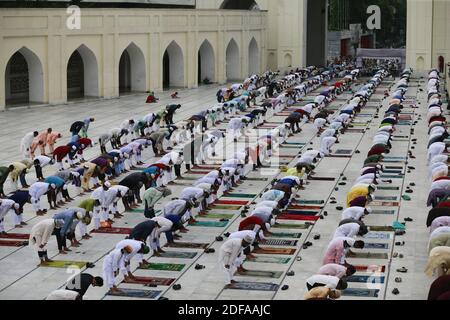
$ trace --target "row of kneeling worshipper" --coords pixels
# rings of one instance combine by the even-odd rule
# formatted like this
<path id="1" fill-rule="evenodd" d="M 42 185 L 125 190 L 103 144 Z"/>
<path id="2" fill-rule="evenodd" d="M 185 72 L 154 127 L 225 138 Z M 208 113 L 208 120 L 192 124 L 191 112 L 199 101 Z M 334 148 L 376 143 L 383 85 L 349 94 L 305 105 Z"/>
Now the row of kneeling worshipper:
<path id="1" fill-rule="evenodd" d="M 238 231 L 224 234 L 229 238 L 221 247 L 219 255 L 219 260 L 224 272 L 226 286 L 237 282 L 234 277 L 246 271 L 243 264 L 246 259 L 250 261 L 255 259 L 252 248 L 257 251 L 271 235 L 271 229 L 277 222 L 277 216 L 291 205 L 299 204 L 296 198 L 297 191 L 304 189 L 304 179 L 309 175 L 314 175 L 314 164 L 327 153 L 316 150 L 307 150 L 299 159 L 296 166 L 287 170 L 285 177 L 273 181 L 270 188 L 263 191 L 257 202 L 253 203 L 254 207 L 246 207 L 242 213 L 243 219 L 239 225 Z M 332 77 L 336 74 L 346 77 L 337 91 L 334 87 L 321 93 L 322 98 L 295 111 L 286 119 L 286 123 L 290 124 L 290 135 L 301 133 L 299 125 L 304 118 L 308 121 L 315 122 L 318 133 L 327 123 L 334 128 L 334 133 L 346 126 L 351 115 L 347 118 L 341 117 L 342 113 L 334 117 L 324 108 L 334 99 L 336 94 L 341 94 L 343 87 L 348 88 L 350 83 L 356 78 L 359 71 L 353 68 L 346 71 L 333 72 Z M 322 75 L 318 82 L 310 85 L 305 83 L 296 86 L 293 90 L 304 94 L 294 94 L 289 97 L 294 100 L 287 103 L 294 104 L 309 92 L 320 86 L 331 75 L 327 73 Z M 277 128 L 264 138 L 272 148 L 284 142 L 288 138 L 281 134 L 283 128 Z M 366 102 L 365 97 L 355 102 L 353 108 L 359 108 Z M 329 145 L 326 150 L 332 147 Z M 323 120 L 319 123 L 318 119 Z"/>
<path id="2" fill-rule="evenodd" d="M 425 271 L 428 276 L 436 278 L 429 291 L 429 300 L 450 300 L 450 203 L 449 199 L 450 193 L 450 181 L 448 165 L 448 152 L 447 148 L 450 143 L 448 139 L 449 135 L 447 131 L 447 123 L 442 106 L 441 93 L 440 95 L 441 85 L 439 72 L 435 69 L 429 72 L 427 89 L 428 97 L 428 110 L 427 117 L 429 129 L 428 155 L 427 155 L 429 175 L 431 179 L 431 188 L 428 199 L 427 205 L 432 208 L 429 212 L 427 220 L 427 227 L 430 228 L 430 236 L 428 245 L 429 259 Z"/>
<path id="3" fill-rule="evenodd" d="M 171 190 L 166 187 L 175 179 L 172 173 L 173 168 L 177 178 L 182 178 L 180 168 L 183 161 L 182 154 L 173 151 L 166 154 L 157 162 L 141 172 L 131 173 L 116 185 L 112 183 L 112 179 L 142 163 L 140 154 L 147 145 L 155 145 L 151 135 L 161 131 L 153 131 L 155 116 L 148 117 L 152 122 L 142 120 L 138 131 L 135 120 L 124 120 L 121 133 L 130 141 L 120 149 L 113 161 L 123 161 L 118 165 L 114 163 L 105 166 L 107 170 L 87 179 L 83 176 L 83 182 L 95 184 L 90 199 L 83 200 L 78 207 L 65 209 L 58 213 L 51 219 L 44 220 L 33 227 L 29 243 L 37 248 L 38 255 L 43 265 L 53 262 L 47 255 L 47 243 L 51 234 L 55 234 L 60 254 L 67 254 L 66 238 L 70 240 L 75 248 L 81 244 L 75 237 L 75 230 L 78 225 L 83 239 L 91 238 L 87 231 L 87 226 L 94 220 L 93 229 L 110 228 L 113 221 L 110 217 L 111 213 L 116 218 L 122 217 L 117 208 L 118 201 L 122 200 L 125 209 L 130 210 L 142 203 L 140 195 L 142 187 L 146 189 L 143 196 L 145 205 L 144 214 L 149 220 L 139 224 L 132 231 L 126 242 L 121 242 L 105 259 L 103 267 L 104 278 L 110 290 L 119 291 L 115 285 L 120 269 L 125 277 L 134 277 L 130 271 L 130 259 L 136 255 L 140 264 L 147 264 L 142 255 L 149 253 L 151 247 L 154 257 L 164 252 L 159 244 L 159 235 L 164 232 L 169 244 L 182 237 L 175 232 L 189 232 L 183 224 L 196 222 L 194 215 L 197 211 L 201 217 L 208 205 L 215 201 L 219 187 L 224 193 L 237 185 L 244 176 L 244 168 L 251 154 L 257 153 L 258 163 L 253 169 L 261 166 L 258 151 L 265 147 L 263 138 L 258 141 L 257 145 L 237 153 L 222 164 L 219 170 L 215 170 L 183 190 L 179 199 L 173 199 L 164 205 L 162 216 L 156 217 L 154 207 L 157 202 L 171 194 Z M 205 153 L 215 153 L 214 146 L 225 135 L 217 130 L 208 135 L 201 147 L 201 158 L 192 163 L 203 163 Z M 207 116 L 215 112 L 207 112 L 200 117 L 191 117 L 186 126 L 180 126 L 184 130 L 189 130 L 191 138 L 196 131 L 196 122 L 200 122 L 201 131 L 208 130 L 203 125 L 211 119 Z M 289 128 L 283 125 L 275 129 L 270 141 L 281 143 L 288 137 L 282 134 L 282 129 Z M 237 113 L 233 110 L 244 106 L 237 104 L 227 106 L 220 109 L 224 114 L 224 120 Z M 47 186 L 45 182 L 39 186 L 40 193 L 32 197 L 36 200 L 54 189 L 53 183 Z M 106 142 L 122 144 L 115 139 L 110 140 L 106 137 L 98 139 L 103 153 Z M 163 141 L 170 146 L 183 143 L 185 139 L 173 141 L 167 139 L 167 135 L 163 135 Z M 67 298 L 73 296 L 63 291 L 54 293 L 51 298 Z M 287 95 L 278 103 L 282 109 L 288 105 Z M 303 73 L 307 77 L 318 71 L 315 67 Z M 287 77 L 278 82 L 282 89 L 286 84 Z M 44 215 L 46 211 L 35 208 L 38 215 Z M 310 91 L 321 84 L 311 84 Z M 159 119 L 167 119 L 162 112 Z M 168 128 L 176 130 L 168 121 Z M 241 95 L 245 97 L 248 92 L 244 91 Z M 186 164 L 186 169 L 190 170 L 190 164 Z M 304 77 L 299 77 L 298 81 L 303 81 Z M 257 126 L 259 120 L 251 124 Z M 137 143 L 142 147 L 133 147 Z M 38 201 L 31 201 L 37 206 Z M 272 74 L 264 76 L 270 78 Z M 98 178 L 94 182 L 91 178 Z M 22 191 L 25 198 L 26 191 Z"/>
<path id="4" fill-rule="evenodd" d="M 226 284 L 230 284 L 236 282 L 233 278 L 237 270 L 237 274 L 246 271 L 242 265 L 244 261 L 244 254 L 249 261 L 255 258 L 252 253 L 251 246 L 258 250 L 260 243 L 263 244 L 267 237 L 271 235 L 270 229 L 276 222 L 276 218 L 278 214 L 291 205 L 298 204 L 295 191 L 299 189 L 303 189 L 303 178 L 309 175 L 314 175 L 314 164 L 325 155 L 325 152 L 314 150 L 308 150 L 303 154 L 294 168 L 288 169 L 286 176 L 279 180 L 273 182 L 271 189 L 265 191 L 261 196 L 261 202 L 255 203 L 256 205 L 250 216 L 245 218 L 241 223 L 237 232 L 228 235 L 230 239 L 221 247 L 220 260 L 224 269 Z M 318 104 L 314 106 L 319 109 L 315 118 L 311 117 L 312 109 L 308 115 L 308 119 L 317 122 L 317 119 L 324 119 L 320 127 L 316 126 L 318 131 L 326 124 L 339 124 L 334 130 L 334 132 L 348 124 L 346 121 L 353 116 L 353 112 L 348 115 L 348 108 L 335 118 L 330 117 L 329 113 L 324 113 L 322 108 L 327 106 Z M 353 108 L 358 109 L 367 101 L 368 93 L 360 91 L 356 97 L 362 97 L 354 104 Z M 349 116 L 345 119 L 341 119 L 343 114 Z M 304 109 L 302 114 L 308 113 Z M 249 210 L 244 210 L 245 215 Z M 295 134 L 301 131 L 295 130 Z M 321 118 L 319 114 L 325 115 Z"/>
<path id="5" fill-rule="evenodd" d="M 358 178 L 347 194 L 346 206 L 343 210 L 341 220 L 326 250 L 322 266 L 316 274 L 307 279 L 307 287 L 308 291 L 305 296 L 305 300 L 323 300 L 340 298 L 343 290 L 347 289 L 348 285 L 345 279 L 357 272 L 357 268 L 349 263 L 346 259 L 356 255 L 351 249 L 362 249 L 366 246 L 364 240 L 357 240 L 357 237 L 363 237 L 370 231 L 364 222 L 364 217 L 372 212 L 370 205 L 374 198 L 373 194 L 376 190 L 376 186 L 380 184 L 391 184 L 392 180 L 382 180 L 381 175 L 384 169 L 381 163 L 384 157 L 391 149 L 391 141 L 401 108 L 400 102 L 392 101 L 374 138 Z M 390 72 L 384 70 L 379 70 L 364 88 L 364 96 L 367 100 Z M 378 271 L 379 266 L 369 266 L 367 272 Z M 405 91 L 396 91 L 396 96 L 403 98 Z"/>

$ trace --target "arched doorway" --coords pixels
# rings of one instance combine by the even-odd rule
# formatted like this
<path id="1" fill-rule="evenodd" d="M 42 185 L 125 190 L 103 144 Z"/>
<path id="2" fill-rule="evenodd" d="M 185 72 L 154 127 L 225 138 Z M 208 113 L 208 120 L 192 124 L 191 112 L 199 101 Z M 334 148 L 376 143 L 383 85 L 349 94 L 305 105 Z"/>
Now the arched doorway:
<path id="1" fill-rule="evenodd" d="M 172 41 L 165 51 L 163 58 L 163 88 L 176 87 L 185 87 L 184 76 L 184 58 L 182 50 L 180 46 L 174 41 Z"/>
<path id="2" fill-rule="evenodd" d="M 238 80 L 240 80 L 241 76 L 240 74 L 241 66 L 240 59 L 239 48 L 235 40 L 233 39 L 232 38 L 228 45 L 226 51 L 226 75 L 227 81 Z"/>
<path id="3" fill-rule="evenodd" d="M 327 30 L 328 8 L 327 10 L 328 0 L 307 0 L 307 28 L 306 35 L 307 39 L 306 54 L 306 62 L 308 66 L 314 65 L 315 66 L 325 66 L 327 57 Z"/>
<path id="4" fill-rule="evenodd" d="M 445 71 L 445 60 L 443 56 L 439 56 L 438 60 L 438 64 L 439 72 L 442 73 Z"/>
<path id="5" fill-rule="evenodd" d="M 132 92 L 142 92 L 146 91 L 146 69 L 145 58 L 141 50 L 133 42 L 124 50 L 121 56 L 119 64 L 119 93 L 124 94 Z"/>
<path id="6" fill-rule="evenodd" d="M 292 67 L 292 55 L 288 53 L 286 55 L 285 53 L 284 62 L 284 67 L 288 67 L 288 68 Z"/>
<path id="7" fill-rule="evenodd" d="M 73 52 L 69 59 L 67 66 L 67 100 L 78 99 L 88 97 L 99 97 L 98 68 L 97 60 L 93 52 L 84 45 L 81 45 L 78 49 Z"/>
<path id="8" fill-rule="evenodd" d="M 6 106 L 23 105 L 27 105 L 31 103 L 43 103 L 43 92 L 44 88 L 42 64 L 37 55 L 27 48 L 23 47 L 12 55 L 7 64 L 5 75 L 5 94 Z"/>
<path id="9" fill-rule="evenodd" d="M 271 70 L 275 70 L 277 68 L 277 64 L 276 57 L 274 52 L 270 52 L 268 55 L 268 65 Z"/>
<path id="10" fill-rule="evenodd" d="M 260 70 L 260 61 L 259 48 L 255 38 L 252 38 L 249 45 L 249 75 L 252 75 L 259 74 Z"/>
<path id="11" fill-rule="evenodd" d="M 416 68 L 419 70 L 423 71 L 424 69 L 425 61 L 424 63 L 424 58 L 421 56 L 419 56 L 416 61 Z"/>
<path id="12" fill-rule="evenodd" d="M 212 46 L 208 40 L 205 40 L 200 47 L 198 53 L 198 83 L 200 84 L 204 83 L 206 79 L 210 82 L 215 82 L 215 59 L 214 50 Z"/>

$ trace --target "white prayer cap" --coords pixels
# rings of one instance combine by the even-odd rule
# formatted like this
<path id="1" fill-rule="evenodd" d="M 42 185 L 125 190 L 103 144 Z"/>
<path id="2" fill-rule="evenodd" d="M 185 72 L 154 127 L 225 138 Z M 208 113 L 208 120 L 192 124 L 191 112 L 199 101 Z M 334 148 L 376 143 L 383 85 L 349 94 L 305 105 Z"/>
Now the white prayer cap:
<path id="1" fill-rule="evenodd" d="M 372 213 L 373 209 L 372 211 L 372 208 L 366 208 L 366 209 L 368 213 Z"/>
<path id="2" fill-rule="evenodd" d="M 67 190 L 67 185 L 63 185 L 63 190 Z"/>
<path id="3" fill-rule="evenodd" d="M 275 225 L 275 221 L 276 222 L 274 218 L 272 218 L 270 222 L 271 227 L 272 226 Z"/>
<path id="4" fill-rule="evenodd" d="M 77 150 L 77 148 L 74 144 L 72 147 L 72 150 Z"/>
<path id="5" fill-rule="evenodd" d="M 104 184 L 104 186 L 108 187 L 109 189 L 111 187 L 111 183 L 108 181 L 107 180 Z"/>
<path id="6" fill-rule="evenodd" d="M 20 207 L 21 206 L 17 203 L 16 202 L 13 206 L 17 211 Z"/>
<path id="7" fill-rule="evenodd" d="M 271 225 L 269 223 L 265 223 L 265 226 L 267 230 L 270 230 L 271 229 Z"/>
<path id="8" fill-rule="evenodd" d="M 49 186 L 53 189 L 56 189 L 56 185 L 53 183 Z"/>
<path id="9" fill-rule="evenodd" d="M 249 234 L 245 236 L 243 240 L 248 243 L 250 243 L 250 244 L 254 242 L 254 237 L 253 237 Z"/>
<path id="10" fill-rule="evenodd" d="M 85 216 L 85 213 L 81 212 L 83 211 L 78 211 L 76 215 L 78 220 L 82 220 Z"/>

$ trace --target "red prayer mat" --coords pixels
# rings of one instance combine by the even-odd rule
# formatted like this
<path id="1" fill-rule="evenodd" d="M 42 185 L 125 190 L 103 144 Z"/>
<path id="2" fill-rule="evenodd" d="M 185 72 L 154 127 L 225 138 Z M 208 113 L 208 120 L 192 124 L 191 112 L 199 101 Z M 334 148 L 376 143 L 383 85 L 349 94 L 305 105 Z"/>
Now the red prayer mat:
<path id="1" fill-rule="evenodd" d="M 0 234 L 0 238 L 7 239 L 19 239 L 28 240 L 30 236 L 29 234 L 21 234 L 13 233 L 10 233 L 6 234 Z"/>
<path id="2" fill-rule="evenodd" d="M 217 200 L 213 203 L 215 204 L 222 205 L 239 205 L 244 206 L 248 204 L 249 203 L 248 201 L 238 200 Z"/>
<path id="3" fill-rule="evenodd" d="M 278 248 L 258 248 L 253 251 L 254 254 L 262 254 L 281 255 L 291 255 L 295 254 L 296 250 L 297 249 Z"/>
<path id="4" fill-rule="evenodd" d="M 10 240 L 0 240 L 0 246 L 5 247 L 20 247 L 24 246 L 24 241 L 22 241 L 16 240 L 18 241 Z"/>
<path id="5" fill-rule="evenodd" d="M 321 218 L 318 216 L 308 216 L 296 215 L 284 214 L 280 214 L 277 219 L 282 220 L 286 220 L 303 221 L 317 221 Z"/>
<path id="6" fill-rule="evenodd" d="M 93 231 L 92 232 L 92 233 L 103 234 L 114 234 L 129 235 L 132 230 L 131 228 L 100 228 L 100 229 Z"/>
<path id="7" fill-rule="evenodd" d="M 152 285 L 165 286 L 169 286 L 177 279 L 167 278 L 166 278 L 144 277 L 135 276 L 135 279 L 124 280 L 123 283 L 131 284 Z"/>
<path id="8" fill-rule="evenodd" d="M 319 206 L 315 206 L 299 205 L 293 205 L 288 208 L 288 209 L 301 210 L 321 210 L 325 207 Z"/>
<path id="9" fill-rule="evenodd" d="M 378 269 L 374 268 L 373 269 L 371 265 L 370 267 L 370 271 L 377 271 L 383 273 L 385 272 L 386 268 L 385 266 L 378 266 L 377 265 Z M 369 266 L 355 266 L 356 270 L 359 272 L 367 272 L 369 268 Z"/>

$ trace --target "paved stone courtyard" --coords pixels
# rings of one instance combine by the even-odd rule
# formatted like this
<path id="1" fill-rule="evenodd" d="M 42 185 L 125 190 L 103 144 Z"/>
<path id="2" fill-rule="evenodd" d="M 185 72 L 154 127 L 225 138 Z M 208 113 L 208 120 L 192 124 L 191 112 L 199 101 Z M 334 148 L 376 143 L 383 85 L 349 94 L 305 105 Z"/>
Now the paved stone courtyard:
<path id="1" fill-rule="evenodd" d="M 234 216 L 224 228 L 210 228 L 188 227 L 191 231 L 183 236 L 183 242 L 206 243 L 217 252 L 213 254 L 205 254 L 203 250 L 171 249 L 167 250 L 197 253 L 190 259 L 155 258 L 147 259 L 153 263 L 167 263 L 184 265 L 181 271 L 161 271 L 137 270 L 134 275 L 177 279 L 169 286 L 160 286 L 151 290 L 159 291 L 157 296 L 172 299 L 211 300 L 259 299 L 302 300 L 306 290 L 305 281 L 320 268 L 325 250 L 341 218 L 341 212 L 335 208 L 344 204 L 348 190 L 359 175 L 364 160 L 382 118 L 376 118 L 377 106 L 382 104 L 380 116 L 387 107 L 388 101 L 382 100 L 384 91 L 394 83 L 392 78 L 383 82 L 355 122 L 361 123 L 361 128 L 368 128 L 365 133 L 347 132 L 339 137 L 340 142 L 333 149 L 352 150 L 350 158 L 324 158 L 316 168 L 317 176 L 335 178 L 335 181 L 310 181 L 305 190 L 299 192 L 302 199 L 325 201 L 322 214 L 326 212 L 326 216 L 307 229 L 280 230 L 280 232 L 301 233 L 301 237 L 289 239 L 299 241 L 292 248 L 296 253 L 284 256 L 286 263 L 244 263 L 247 269 L 254 270 L 282 272 L 273 278 L 243 277 L 238 276 L 235 280 L 279 284 L 277 291 L 225 290 L 222 271 L 218 261 L 218 253 L 221 243 L 214 240 L 217 236 L 236 231 L 241 220 L 240 210 L 210 211 L 219 214 L 225 213 Z M 402 166 L 403 177 L 393 180 L 392 186 L 399 187 L 398 191 L 377 190 L 376 197 L 393 196 L 400 202 L 399 207 L 382 207 L 373 209 L 392 210 L 394 214 L 370 215 L 364 220 L 368 226 L 389 226 L 410 216 L 414 221 L 407 224 L 406 235 L 397 238 L 392 232 L 386 232 L 386 239 L 367 239 L 366 242 L 387 243 L 387 249 L 367 249 L 362 252 L 387 253 L 387 259 L 348 259 L 352 264 L 385 266 L 384 273 L 375 275 L 384 277 L 384 283 L 369 284 L 370 289 L 380 289 L 378 297 L 365 298 L 345 296 L 341 299 L 405 299 L 409 300 L 426 299 L 431 280 L 423 273 L 427 259 L 427 245 L 429 233 L 425 224 L 428 210 L 426 204 L 429 187 L 429 179 L 426 168 L 427 125 L 426 120 L 426 92 L 419 92 L 419 87 L 426 89 L 426 81 L 413 77 L 407 94 L 408 100 L 421 102 L 422 108 L 413 109 L 406 103 L 403 112 L 410 113 L 417 122 L 413 136 L 410 125 L 398 126 L 395 135 L 407 137 L 394 140 L 390 157 L 408 157 L 408 149 L 417 157 L 396 165 Z M 139 118 L 172 102 L 169 92 L 160 95 L 161 101 L 156 105 L 145 104 L 145 95 L 124 96 L 119 99 L 84 102 L 47 107 L 12 109 L 0 114 L 0 138 L 3 148 L 0 154 L 0 165 L 6 165 L 13 161 L 20 160 L 19 145 L 21 138 L 28 132 L 35 130 L 41 131 L 49 127 L 65 135 L 60 144 L 69 140 L 69 127 L 72 122 L 91 116 L 96 119 L 88 132 L 95 142 L 98 135 L 120 125 L 124 119 Z M 39 268 L 35 250 L 28 247 L 0 247 L 0 299 L 43 299 L 53 290 L 64 287 L 65 282 L 70 275 L 70 269 Z M 101 275 L 103 259 L 119 240 L 124 239 L 123 235 L 94 234 L 92 240 L 82 241 L 83 245 L 65 256 L 64 260 L 93 262 L 95 267 L 87 271 L 94 275 Z M 175 115 L 175 121 L 180 121 L 199 111 L 215 106 L 216 85 L 180 91 L 182 110 Z M 290 160 L 293 166 L 297 155 L 308 148 L 319 149 L 320 141 L 311 122 L 302 126 L 303 132 L 288 139 L 289 144 L 302 143 L 304 147 L 280 149 L 279 154 Z M 249 201 L 258 201 L 257 196 L 269 185 L 273 178 L 285 175 L 279 169 L 263 172 L 249 172 L 248 178 L 267 178 L 266 182 L 247 180 L 232 192 L 255 195 Z M 29 206 L 25 206 L 24 218 L 30 224 L 21 230 L 13 229 L 12 220 L 8 214 L 5 220 L 7 232 L 28 233 L 33 225 L 46 217 L 36 217 Z M 145 219 L 140 213 L 126 213 L 124 218 L 116 221 L 114 227 L 132 227 Z M 104 288 L 90 288 L 84 299 L 125 299 L 104 295 L 108 291 Z M 404 201 L 400 198 L 411 181 L 416 184 L 411 201 Z M 49 245 L 49 256 L 63 260 L 57 253 L 56 241 L 53 236 Z M 337 108 L 343 105 L 352 96 L 346 92 L 331 104 Z M 84 153 L 87 160 L 99 153 L 98 145 Z M 171 186 L 175 198 L 186 185 Z M 284 123 L 284 116 L 275 116 L 267 120 L 276 123 Z M 351 283 L 350 288 L 367 288 L 368 283 Z M 135 288 L 144 289 L 142 285 L 122 284 L 118 288 Z M 410 271 L 406 274 L 398 274 L 395 270 L 404 266 Z M 33 170 L 27 177 L 29 185 L 36 180 Z M 150 165 L 154 160 L 144 153 L 143 161 Z M 305 250 L 301 245 L 310 240 L 314 245 Z M 45 168 L 44 175 L 52 174 L 56 168 Z M 182 284 L 182 289 L 178 291 L 172 289 L 173 284 Z M 195 270 L 195 264 L 205 265 L 205 270 Z M 394 288 L 399 288 L 400 294 L 395 296 L 391 293 Z M 395 283 L 394 279 L 400 276 L 404 279 L 402 283 Z M 405 241 L 405 246 L 395 246 L 396 241 Z M 393 258 L 394 253 L 404 254 L 404 258 Z M 289 290 L 283 292 L 280 287 L 289 284 Z M 407 165 L 417 168 L 408 174 Z M 337 204 L 330 204 L 331 197 L 336 197 Z M 291 277 L 286 275 L 288 271 L 294 271 L 295 275 Z M 340 185 L 343 177 L 347 178 L 346 185 Z M 313 239 L 316 234 L 322 235 L 319 241 Z M 5 182 L 6 191 L 10 191 L 9 182 Z M 417 145 L 413 145 L 413 138 L 419 139 Z M 70 189 L 71 195 L 77 194 L 75 189 Z M 75 205 L 85 196 L 76 198 Z M 163 206 L 163 202 L 157 205 L 156 210 Z M 226 123 L 218 127 L 225 129 Z M 138 265 L 132 264 L 133 271 Z"/>

